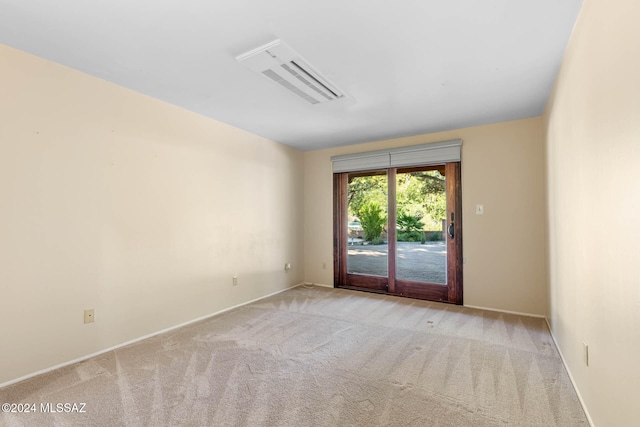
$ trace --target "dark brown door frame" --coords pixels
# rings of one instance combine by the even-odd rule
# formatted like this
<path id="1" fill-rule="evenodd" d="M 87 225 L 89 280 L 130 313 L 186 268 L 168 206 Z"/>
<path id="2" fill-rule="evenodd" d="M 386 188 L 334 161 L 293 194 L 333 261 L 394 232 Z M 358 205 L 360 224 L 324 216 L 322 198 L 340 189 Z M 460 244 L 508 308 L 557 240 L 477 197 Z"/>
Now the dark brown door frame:
<path id="1" fill-rule="evenodd" d="M 334 208 L 333 213 L 333 223 L 334 231 L 333 236 L 334 258 L 334 286 L 347 283 L 347 269 L 340 266 L 347 266 L 347 258 L 348 252 L 347 243 L 348 227 L 347 203 L 348 173 L 335 173 L 333 181 L 333 204 Z"/>
<path id="2" fill-rule="evenodd" d="M 447 281 L 452 284 L 448 288 L 448 301 L 459 305 L 463 305 L 463 253 L 462 249 L 463 239 L 462 214 L 461 162 L 452 162 L 446 164 L 445 169 L 446 176 L 454 178 L 446 180 L 447 207 L 449 228 L 453 223 L 454 237 L 447 235 L 447 252 L 449 257 L 454 257 L 453 262 L 447 262 Z M 451 216 L 452 212 L 454 216 L 452 221 Z"/>
<path id="3" fill-rule="evenodd" d="M 441 285 L 396 279 L 396 229 L 395 225 L 396 211 L 396 175 L 399 169 L 393 168 L 387 169 L 388 191 L 388 222 L 387 226 L 388 244 L 388 276 L 384 277 L 353 274 L 348 274 L 347 269 L 348 248 L 347 243 L 347 204 L 348 172 L 334 174 L 334 286 L 389 294 L 458 304 L 463 304 L 462 259 L 462 212 L 461 189 L 461 169 L 460 162 L 452 162 L 444 165 L 446 179 L 447 209 L 447 231 L 452 230 L 453 237 L 447 233 L 447 285 Z M 402 169 L 400 173 L 408 170 Z"/>

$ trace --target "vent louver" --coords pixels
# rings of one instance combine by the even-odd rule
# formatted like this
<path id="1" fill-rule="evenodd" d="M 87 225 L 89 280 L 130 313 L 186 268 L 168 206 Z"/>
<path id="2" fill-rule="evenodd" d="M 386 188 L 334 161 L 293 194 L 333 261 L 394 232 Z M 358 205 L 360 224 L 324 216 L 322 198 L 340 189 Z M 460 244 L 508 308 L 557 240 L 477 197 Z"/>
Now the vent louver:
<path id="1" fill-rule="evenodd" d="M 324 78 L 307 63 L 295 52 L 280 40 L 276 40 L 263 46 L 259 47 L 237 57 L 235 59 L 250 69 L 267 77 L 308 102 L 312 104 L 317 104 L 344 98 L 344 93 Z"/>

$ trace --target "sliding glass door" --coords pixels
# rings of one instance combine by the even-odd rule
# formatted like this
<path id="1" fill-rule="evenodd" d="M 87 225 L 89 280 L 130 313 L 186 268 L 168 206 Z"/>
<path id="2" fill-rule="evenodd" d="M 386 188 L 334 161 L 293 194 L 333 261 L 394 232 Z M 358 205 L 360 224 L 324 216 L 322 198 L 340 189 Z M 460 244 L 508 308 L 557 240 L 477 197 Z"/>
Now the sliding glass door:
<path id="1" fill-rule="evenodd" d="M 389 168 L 370 171 L 336 173 L 334 177 L 334 280 L 336 286 L 460 304 L 462 303 L 462 241 L 460 162 L 450 162 L 445 164 L 402 168 Z"/>

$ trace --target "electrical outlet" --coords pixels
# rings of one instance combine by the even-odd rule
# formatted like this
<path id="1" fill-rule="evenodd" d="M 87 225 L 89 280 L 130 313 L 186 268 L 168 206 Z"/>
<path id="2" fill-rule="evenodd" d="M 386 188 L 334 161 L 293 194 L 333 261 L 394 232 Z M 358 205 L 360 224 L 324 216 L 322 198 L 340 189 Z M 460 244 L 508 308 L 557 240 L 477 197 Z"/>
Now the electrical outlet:
<path id="1" fill-rule="evenodd" d="M 285 271 L 289 271 L 291 268 L 291 264 L 289 263 L 285 263 L 284 267 Z"/>
<path id="2" fill-rule="evenodd" d="M 232 279 L 232 284 L 233 286 L 237 286 L 238 284 L 238 276 L 236 275 L 234 275 Z"/>
<path id="3" fill-rule="evenodd" d="M 94 322 L 94 309 L 85 309 L 84 312 L 84 322 L 85 324 Z"/>
<path id="4" fill-rule="evenodd" d="M 476 207 L 476 215 L 483 215 L 484 213 L 484 208 L 482 204 L 477 204 Z"/>

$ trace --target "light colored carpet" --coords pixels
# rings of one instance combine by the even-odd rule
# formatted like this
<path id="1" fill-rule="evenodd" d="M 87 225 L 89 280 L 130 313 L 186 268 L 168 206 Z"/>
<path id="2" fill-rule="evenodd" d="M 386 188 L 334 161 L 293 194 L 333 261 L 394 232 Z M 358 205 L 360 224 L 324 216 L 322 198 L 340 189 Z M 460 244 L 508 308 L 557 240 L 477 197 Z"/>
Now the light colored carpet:
<path id="1" fill-rule="evenodd" d="M 337 289 L 300 287 L 163 335 L 0 389 L 0 402 L 37 403 L 38 413 L 0 415 L 1 426 L 180 426 L 542 426 L 589 426 L 543 319 L 509 315 L 435 303 Z M 44 403 L 86 403 L 85 413 L 40 413 L 39 404 Z"/>

